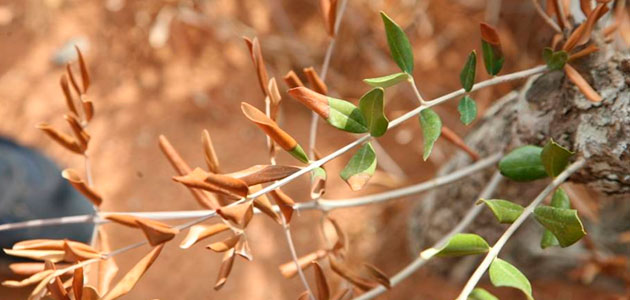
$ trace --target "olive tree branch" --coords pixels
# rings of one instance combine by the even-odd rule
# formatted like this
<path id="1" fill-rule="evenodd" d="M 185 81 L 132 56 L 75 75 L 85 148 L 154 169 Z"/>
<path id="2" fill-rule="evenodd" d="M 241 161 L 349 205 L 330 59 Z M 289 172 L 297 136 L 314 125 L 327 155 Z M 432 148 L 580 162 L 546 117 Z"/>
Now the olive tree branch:
<path id="1" fill-rule="evenodd" d="M 466 300 L 468 296 L 472 291 L 486 271 L 490 265 L 498 255 L 503 247 L 515 232 L 533 212 L 536 207 L 550 194 L 572 174 L 584 166 L 585 161 L 582 157 L 569 166 L 550 183 L 525 209 L 517 219 L 513 222 L 499 239 L 492 247 L 482 262 L 469 279 L 464 288 L 456 300 Z"/>

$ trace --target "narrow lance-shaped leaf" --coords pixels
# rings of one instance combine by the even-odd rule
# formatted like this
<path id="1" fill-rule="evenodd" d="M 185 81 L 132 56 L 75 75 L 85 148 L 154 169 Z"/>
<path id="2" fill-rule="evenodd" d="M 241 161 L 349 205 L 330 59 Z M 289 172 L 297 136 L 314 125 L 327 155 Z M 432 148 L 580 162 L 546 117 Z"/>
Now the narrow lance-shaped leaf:
<path id="1" fill-rule="evenodd" d="M 515 267 L 509 263 L 499 258 L 495 258 L 489 269 L 489 276 L 493 285 L 497 287 L 512 287 L 521 290 L 526 295 L 529 300 L 533 300 L 532 293 L 532 288 L 528 279 Z"/>
<path id="2" fill-rule="evenodd" d="M 286 132 L 279 127 L 274 121 L 269 118 L 262 112 L 248 103 L 242 102 L 241 105 L 241 109 L 243 113 L 249 120 L 253 122 L 271 138 L 275 142 L 287 152 L 302 162 L 307 163 L 308 161 L 306 154 L 300 145 Z"/>
<path id="3" fill-rule="evenodd" d="M 476 67 L 476 62 L 477 58 L 476 55 L 476 51 L 473 50 L 469 55 L 466 63 L 460 74 L 460 81 L 462 86 L 466 92 L 470 92 L 474 84 L 475 79 Z"/>
<path id="4" fill-rule="evenodd" d="M 220 173 L 220 166 L 209 132 L 205 128 L 202 132 L 202 141 L 204 153 L 204 157 L 209 170 L 214 173 Z"/>
<path id="5" fill-rule="evenodd" d="M 551 203 L 551 207 L 569 209 L 571 208 L 570 201 L 568 194 L 561 188 L 557 188 L 552 198 Z M 559 242 L 553 233 L 547 229 L 545 229 L 542 236 L 541 241 L 541 248 L 544 249 L 548 247 L 555 246 L 559 246 Z"/>
<path id="6" fill-rule="evenodd" d="M 116 299 L 128 293 L 135 285 L 153 263 L 157 258 L 164 247 L 164 243 L 160 245 L 155 247 L 132 268 L 116 285 L 113 289 L 108 292 L 101 300 L 111 300 Z"/>
<path id="7" fill-rule="evenodd" d="M 384 113 L 384 105 L 383 98 L 384 92 L 382 88 L 374 88 L 361 97 L 359 104 L 359 108 L 365 118 L 371 136 L 378 137 L 384 135 L 387 130 L 389 122 Z"/>
<path id="8" fill-rule="evenodd" d="M 326 120 L 331 125 L 336 128 L 353 133 L 364 133 L 369 131 L 364 117 L 360 110 L 354 105 L 347 101 L 326 96 L 304 87 L 297 87 L 289 90 L 288 93 L 303 104 Z"/>
<path id="9" fill-rule="evenodd" d="M 308 67 L 310 68 L 304 68 L 303 71 L 306 76 L 309 83 L 309 84 L 313 90 L 319 93 L 324 95 L 328 94 L 328 88 L 324 82 L 319 76 L 313 67 Z"/>
<path id="10" fill-rule="evenodd" d="M 539 206 L 534 211 L 534 215 L 537 221 L 547 229 L 552 232 L 557 239 L 561 247 L 568 247 L 581 239 L 586 234 L 581 221 L 578 216 L 577 211 L 573 209 L 558 208 L 549 206 Z"/>
<path id="11" fill-rule="evenodd" d="M 564 69 L 567 76 L 578 88 L 583 95 L 589 100 L 593 102 L 598 102 L 602 101 L 602 97 L 597 93 L 580 73 L 569 64 L 565 64 Z"/>
<path id="12" fill-rule="evenodd" d="M 323 270 L 317 261 L 312 261 L 313 268 L 315 275 L 317 290 L 317 299 L 320 300 L 329 300 L 330 298 L 330 289 L 324 273 Z"/>
<path id="13" fill-rule="evenodd" d="M 499 163 L 499 168 L 502 175 L 516 181 L 530 181 L 547 177 L 547 174 L 543 165 L 540 155 L 542 151 L 541 147 L 531 145 L 527 145 L 515 149 L 501 159 Z"/>
<path id="14" fill-rule="evenodd" d="M 460 114 L 460 118 L 461 122 L 468 126 L 471 123 L 476 119 L 477 113 L 477 108 L 475 100 L 466 94 L 460 101 L 458 107 L 458 111 Z"/>
<path id="15" fill-rule="evenodd" d="M 78 172 L 72 169 L 65 169 L 62 173 L 62 177 L 69 181 L 73 187 L 77 190 L 89 200 L 94 205 L 99 207 L 102 202 L 102 197 L 92 188 L 87 185 L 82 179 L 79 175 Z"/>
<path id="16" fill-rule="evenodd" d="M 368 181 L 374 173 L 377 163 L 376 153 L 370 143 L 365 143 L 350 160 L 340 174 L 341 177 L 350 187 L 354 191 L 361 189 Z"/>
<path id="17" fill-rule="evenodd" d="M 299 268 L 303 270 L 310 266 L 311 266 L 311 262 L 320 260 L 327 256 L 327 251 L 323 250 L 318 250 L 307 254 L 297 259 Z M 291 278 L 298 273 L 296 265 L 294 261 L 289 261 L 279 266 L 279 269 L 283 277 L 287 278 Z"/>
<path id="18" fill-rule="evenodd" d="M 198 242 L 202 240 L 229 229 L 227 225 L 223 223 L 216 223 L 218 224 L 206 225 L 195 225 L 190 228 L 186 236 L 182 242 L 181 242 L 179 247 L 183 249 L 187 249 Z"/>
<path id="19" fill-rule="evenodd" d="M 522 213 L 524 209 L 521 205 L 505 200 L 499 199 L 491 199 L 489 200 L 481 199 L 476 203 L 479 204 L 484 203 L 493 213 L 497 219 L 500 223 L 509 224 L 514 222 Z"/>
<path id="20" fill-rule="evenodd" d="M 234 262 L 235 256 L 235 249 L 233 248 L 227 251 L 226 251 L 223 257 L 222 262 L 214 288 L 215 290 L 219 290 L 225 284 L 230 273 Z"/>
<path id="21" fill-rule="evenodd" d="M 385 88 L 390 87 L 399 83 L 409 80 L 410 77 L 408 73 L 402 72 L 401 73 L 397 73 L 385 76 L 374 78 L 364 79 L 363 81 L 369 85 L 373 87 L 378 87 Z"/>
<path id="22" fill-rule="evenodd" d="M 451 237 L 447 244 L 436 253 L 435 255 L 439 257 L 449 257 L 471 255 L 486 253 L 490 248 L 487 242 L 480 236 L 475 234 L 463 233 L 459 233 Z"/>
<path id="23" fill-rule="evenodd" d="M 257 75 L 260 87 L 264 95 L 268 94 L 267 86 L 266 86 L 269 79 L 265 66 L 260 44 L 257 36 L 250 40 L 249 38 L 243 37 L 245 42 L 248 47 L 252 61 L 256 70 Z"/>
<path id="24" fill-rule="evenodd" d="M 436 112 L 429 108 L 428 108 L 421 111 L 419 116 L 420 122 L 422 128 L 424 143 L 423 160 L 427 160 L 433 148 L 434 144 L 440 136 L 441 132 L 442 122 L 439 116 Z"/>
<path id="25" fill-rule="evenodd" d="M 475 288 L 469 295 L 467 300 L 498 300 L 500 299 L 496 297 L 484 289 L 482 288 Z"/>
<path id="26" fill-rule="evenodd" d="M 552 138 L 547 143 L 543 148 L 541 154 L 541 159 L 544 167 L 548 175 L 552 177 L 558 176 L 566 167 L 569 163 L 569 159 L 574 153 L 556 143 Z"/>
<path id="27" fill-rule="evenodd" d="M 505 59 L 502 50 L 500 39 L 496 29 L 485 23 L 481 23 L 480 26 L 483 57 L 487 73 L 492 76 L 497 75 L 500 71 L 503 65 Z"/>
<path id="28" fill-rule="evenodd" d="M 388 43 L 392 57 L 401 70 L 412 75 L 414 64 L 414 59 L 411 45 L 406 35 L 400 26 L 397 24 L 388 16 L 383 12 L 380 13 L 384 24 Z"/>
<path id="29" fill-rule="evenodd" d="M 232 197 L 239 198 L 247 196 L 248 191 L 248 187 L 246 183 L 240 179 L 218 174 L 209 173 L 199 168 L 197 168 L 188 174 L 183 176 L 174 176 L 173 180 L 192 188 L 196 188 L 206 190 L 214 193 L 218 193 Z"/>
<path id="30" fill-rule="evenodd" d="M 543 51 L 543 58 L 547 66 L 551 70 L 561 70 L 569 59 L 568 53 L 562 50 L 554 52 L 552 49 L 547 47 Z"/>
<path id="31" fill-rule="evenodd" d="M 224 175 L 239 179 L 246 183 L 249 186 L 265 183 L 282 179 L 300 170 L 300 168 L 292 166 L 272 165 L 256 165 L 249 168 L 235 172 L 224 174 Z"/>

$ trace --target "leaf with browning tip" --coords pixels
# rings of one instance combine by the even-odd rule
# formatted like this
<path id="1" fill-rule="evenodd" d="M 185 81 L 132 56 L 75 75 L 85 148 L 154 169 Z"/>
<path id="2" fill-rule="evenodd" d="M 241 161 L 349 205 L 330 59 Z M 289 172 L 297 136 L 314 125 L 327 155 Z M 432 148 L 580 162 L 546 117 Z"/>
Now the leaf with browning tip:
<path id="1" fill-rule="evenodd" d="M 212 236 L 229 229 L 229 226 L 223 223 L 218 223 L 210 225 L 195 225 L 190 228 L 187 235 L 180 244 L 180 249 L 187 249 L 202 240 Z"/>
<path id="2" fill-rule="evenodd" d="M 376 154 L 370 143 L 364 144 L 350 160 L 341 172 L 340 176 L 350 187 L 354 191 L 360 190 L 369 180 L 374 173 L 377 163 Z"/>
<path id="3" fill-rule="evenodd" d="M 480 28 L 482 40 L 482 52 L 485 66 L 486 70 L 489 75 L 494 76 L 498 74 L 502 68 L 505 58 L 503 54 L 500 39 L 498 33 L 494 28 L 489 25 L 485 23 L 480 23 Z"/>
<path id="4" fill-rule="evenodd" d="M 140 228 L 143 232 L 151 246 L 156 246 L 164 243 L 174 238 L 179 232 L 178 228 L 173 228 L 166 224 L 157 221 L 146 219 L 142 219 L 138 218 L 136 221 Z"/>
<path id="5" fill-rule="evenodd" d="M 246 169 L 224 175 L 228 176 L 233 177 L 244 181 L 250 187 L 258 184 L 270 182 L 282 179 L 300 170 L 300 168 L 291 166 L 273 165 L 256 165 Z"/>
<path id="6" fill-rule="evenodd" d="M 78 268 L 74 270 L 74 275 L 72 281 L 72 288 L 74 296 L 74 299 L 82 299 L 84 278 L 83 268 Z"/>
<path id="7" fill-rule="evenodd" d="M 310 266 L 312 261 L 317 261 L 327 256 L 327 251 L 323 250 L 318 250 L 298 258 L 298 262 L 299 268 L 303 270 Z M 279 269 L 284 278 L 291 278 L 298 273 L 296 265 L 294 261 L 289 261 L 279 266 Z"/>
<path id="8" fill-rule="evenodd" d="M 409 74 L 405 72 L 400 72 L 402 73 L 397 73 L 385 76 L 374 78 L 364 79 L 363 81 L 372 87 L 376 87 L 387 88 L 402 82 L 407 81 L 411 78 Z"/>
<path id="9" fill-rule="evenodd" d="M 253 209 L 253 205 L 251 201 L 249 201 L 236 205 L 223 207 L 216 211 L 223 219 L 227 220 L 236 224 L 244 228 L 248 225 L 252 218 L 254 214 Z"/>
<path id="10" fill-rule="evenodd" d="M 134 266 L 101 300 L 111 300 L 116 299 L 128 293 L 136 284 L 158 257 L 164 246 L 164 244 L 161 244 L 155 247 Z"/>
<path id="11" fill-rule="evenodd" d="M 420 112 L 419 118 L 423 133 L 424 145 L 423 160 L 426 161 L 430 155 L 433 148 L 434 144 L 440 136 L 441 132 L 442 122 L 438 114 L 430 108 L 426 108 Z"/>
<path id="12" fill-rule="evenodd" d="M 207 246 L 206 247 L 206 248 L 216 252 L 224 252 L 234 248 L 239 241 L 242 237 L 242 235 L 234 235 L 230 237 L 221 241 L 213 243 Z"/>
<path id="13" fill-rule="evenodd" d="M 53 270 L 43 270 L 39 272 L 32 275 L 31 276 L 20 281 L 10 280 L 3 281 L 2 284 L 3 286 L 11 288 L 18 288 L 28 286 L 33 284 L 38 283 L 53 272 Z"/>
<path id="14" fill-rule="evenodd" d="M 317 299 L 320 300 L 329 300 L 330 298 L 330 289 L 324 273 L 321 267 L 317 261 L 312 261 L 311 263 L 313 266 L 317 287 Z"/>
<path id="15" fill-rule="evenodd" d="M 102 197 L 92 188 L 87 185 L 79 175 L 78 172 L 72 169 L 66 169 L 61 172 L 62 177 L 69 181 L 71 185 L 89 200 L 97 207 L 101 205 L 102 201 Z"/>
<path id="16" fill-rule="evenodd" d="M 174 176 L 173 180 L 192 188 L 197 188 L 233 197 L 239 198 L 246 197 L 248 192 L 248 186 L 241 180 L 224 175 L 208 173 L 199 168 L 195 168 L 193 171 L 183 176 Z"/>
<path id="17" fill-rule="evenodd" d="M 83 154 L 83 152 L 77 141 L 76 142 L 73 138 L 66 134 L 58 131 L 48 124 L 46 123 L 41 123 L 36 127 L 41 130 L 49 137 L 63 147 L 68 150 L 75 153 L 79 154 Z"/>
<path id="18" fill-rule="evenodd" d="M 216 290 L 218 290 L 225 284 L 230 273 L 232 268 L 235 256 L 235 250 L 232 248 L 225 253 L 222 262 L 214 288 Z"/>
<path id="19" fill-rule="evenodd" d="M 414 66 L 414 60 L 412 47 L 406 35 L 400 26 L 394 22 L 391 18 L 381 11 L 381 16 L 384 24 L 387 37 L 387 41 L 389 46 L 392 58 L 400 68 L 403 71 L 409 74 L 412 74 Z"/>
<path id="20" fill-rule="evenodd" d="M 541 160 L 545 169 L 547 173 L 550 177 L 555 177 L 559 175 L 565 169 L 569 162 L 569 159 L 574 153 L 565 148 L 558 144 L 552 139 L 550 139 L 543 148 L 541 154 Z"/>
<path id="21" fill-rule="evenodd" d="M 82 81 L 83 90 L 82 92 L 83 94 L 87 93 L 87 91 L 90 85 L 90 80 L 89 75 L 86 64 L 81 51 L 80 51 L 79 47 L 75 45 L 75 50 L 76 50 L 79 62 L 80 69 Z"/>
<path id="22" fill-rule="evenodd" d="M 97 285 L 99 291 L 102 294 L 106 293 L 110 288 L 111 284 L 119 269 L 116 263 L 114 258 L 110 256 L 106 259 L 100 260 L 98 264 Z M 111 252 L 111 249 L 109 237 L 106 231 L 102 227 L 98 227 L 98 240 L 99 250 L 104 253 L 108 253 Z M 91 292 L 86 293 L 84 286 L 84 295 L 93 295 L 93 293 Z M 97 299 L 101 298 L 99 296 Z"/>
<path id="23" fill-rule="evenodd" d="M 375 137 L 379 137 L 385 134 L 388 128 L 389 122 L 384 113 L 384 104 L 383 100 L 384 92 L 382 88 L 374 88 L 362 96 L 359 103 L 359 108 L 364 117 L 371 136 Z"/>
<path id="24" fill-rule="evenodd" d="M 202 141 L 204 152 L 204 157 L 207 165 L 210 172 L 216 173 L 220 173 L 219 162 L 214 148 L 212 142 L 209 132 L 205 128 L 202 133 Z"/>
<path id="25" fill-rule="evenodd" d="M 282 214 L 287 224 L 290 223 L 293 212 L 293 205 L 295 204 L 294 200 L 287 195 L 279 188 L 269 192 L 275 202 L 279 207 Z"/>
<path id="26" fill-rule="evenodd" d="M 253 122 L 271 138 L 275 142 L 282 148 L 297 159 L 307 164 L 308 160 L 306 155 L 295 139 L 282 129 L 272 120 L 259 110 L 253 106 L 245 102 L 241 102 L 241 109 L 243 113 L 249 120 Z"/>
<path id="27" fill-rule="evenodd" d="M 460 74 L 460 81 L 462 86 L 467 93 L 471 91 L 475 81 L 476 65 L 476 52 L 474 49 L 469 55 L 466 63 Z"/>
<path id="28" fill-rule="evenodd" d="M 383 272 L 375 266 L 372 265 L 367 263 L 363 264 L 368 273 L 371 278 L 382 285 L 388 289 L 391 289 L 391 283 L 389 277 Z"/>
<path id="29" fill-rule="evenodd" d="M 303 71 L 307 78 L 307 80 L 312 89 L 318 93 L 325 95 L 329 94 L 328 93 L 328 89 L 326 85 L 321 79 L 313 67 L 308 67 L 310 68 L 304 68 Z"/>

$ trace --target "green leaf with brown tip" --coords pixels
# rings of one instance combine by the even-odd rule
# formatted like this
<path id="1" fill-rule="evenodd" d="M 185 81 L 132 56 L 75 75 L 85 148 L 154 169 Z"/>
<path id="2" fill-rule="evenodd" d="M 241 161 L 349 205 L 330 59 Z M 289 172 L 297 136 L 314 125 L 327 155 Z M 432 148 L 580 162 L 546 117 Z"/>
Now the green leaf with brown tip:
<path id="1" fill-rule="evenodd" d="M 368 132 L 368 129 L 366 121 L 361 112 L 355 105 L 347 101 L 330 97 L 327 97 L 330 110 L 326 121 L 333 126 L 342 130 L 354 133 L 364 133 Z"/>
<path id="2" fill-rule="evenodd" d="M 341 178 L 348 184 L 353 191 L 356 191 L 362 188 L 368 181 L 374 173 L 377 165 L 377 160 L 375 152 L 370 143 L 365 143 L 354 155 L 340 173 Z"/>
<path id="3" fill-rule="evenodd" d="M 392 57 L 401 70 L 412 75 L 414 64 L 414 60 L 412 48 L 408 39 L 402 28 L 383 12 L 380 13 L 384 24 L 388 43 Z"/>
<path id="4" fill-rule="evenodd" d="M 460 74 L 460 81 L 462 86 L 466 92 L 470 92 L 474 84 L 476 71 L 476 62 L 477 58 L 476 55 L 476 51 L 473 50 L 469 55 L 466 63 Z"/>
<path id="5" fill-rule="evenodd" d="M 375 88 L 370 91 L 361 97 L 359 104 L 359 108 L 365 119 L 371 136 L 378 137 L 384 135 L 388 128 L 389 122 L 384 113 L 384 107 L 383 98 L 384 92 L 382 88 Z"/>
<path id="6" fill-rule="evenodd" d="M 427 160 L 433 148 L 434 144 L 440 136 L 441 132 L 442 123 L 440 117 L 436 112 L 429 108 L 428 108 L 421 111 L 419 116 L 420 122 L 422 128 L 424 143 L 423 160 Z"/>
<path id="7" fill-rule="evenodd" d="M 374 78 L 364 79 L 363 81 L 369 85 L 375 87 L 387 88 L 402 82 L 409 80 L 410 77 L 408 73 L 403 72 L 380 77 Z"/>
<path id="8" fill-rule="evenodd" d="M 574 153 L 565 148 L 558 144 L 551 138 L 543 148 L 541 154 L 540 153 L 542 163 L 548 175 L 552 177 L 558 176 L 565 169 L 569 162 L 569 159 Z"/>

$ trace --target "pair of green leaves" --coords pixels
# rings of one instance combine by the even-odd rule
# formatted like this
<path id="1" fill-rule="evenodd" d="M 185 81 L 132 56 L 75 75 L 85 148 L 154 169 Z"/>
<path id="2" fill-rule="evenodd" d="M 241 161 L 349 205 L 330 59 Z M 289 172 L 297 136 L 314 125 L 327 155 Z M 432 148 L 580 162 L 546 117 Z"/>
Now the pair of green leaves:
<path id="1" fill-rule="evenodd" d="M 500 160 L 499 164 L 499 168 L 502 174 L 507 177 L 516 181 L 530 181 L 547 177 L 548 176 L 556 177 L 565 169 L 569 162 L 569 159 L 574 153 L 556 143 L 552 138 L 543 148 L 531 145 L 520 147 L 512 151 Z"/>
<path id="2" fill-rule="evenodd" d="M 569 58 L 569 56 L 567 52 L 563 50 L 555 51 L 549 47 L 543 48 L 543 59 L 550 70 L 561 70 L 567 62 Z"/>
<path id="3" fill-rule="evenodd" d="M 468 93 L 472 90 L 474 84 L 476 73 L 476 52 L 473 50 L 469 55 L 466 63 L 460 74 L 460 81 L 462 86 L 464 90 Z M 477 109 L 475 101 L 467 93 L 460 101 L 458 106 L 458 110 L 460 114 L 460 120 L 466 125 L 468 125 L 474 121 L 477 115 Z"/>

